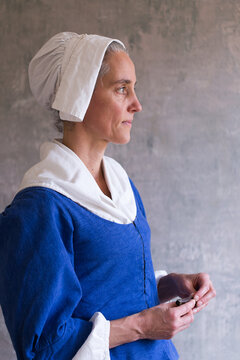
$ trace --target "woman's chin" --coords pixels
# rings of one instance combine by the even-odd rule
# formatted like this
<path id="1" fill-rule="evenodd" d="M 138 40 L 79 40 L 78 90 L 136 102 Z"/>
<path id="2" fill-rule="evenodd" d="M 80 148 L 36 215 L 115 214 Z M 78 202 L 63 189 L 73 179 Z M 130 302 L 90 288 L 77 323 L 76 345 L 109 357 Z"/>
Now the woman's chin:
<path id="1" fill-rule="evenodd" d="M 115 139 L 117 140 L 112 142 L 115 144 L 123 145 L 129 143 L 130 139 L 130 133 L 129 135 L 118 139 Z"/>

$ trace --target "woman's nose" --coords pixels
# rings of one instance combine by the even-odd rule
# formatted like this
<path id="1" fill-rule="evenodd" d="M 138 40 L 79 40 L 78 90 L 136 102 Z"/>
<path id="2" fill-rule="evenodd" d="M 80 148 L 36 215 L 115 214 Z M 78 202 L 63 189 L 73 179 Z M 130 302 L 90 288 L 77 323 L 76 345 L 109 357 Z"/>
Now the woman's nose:
<path id="1" fill-rule="evenodd" d="M 138 99 L 136 94 L 134 94 L 132 101 L 130 105 L 130 110 L 133 112 L 138 112 L 142 111 L 142 106 Z"/>

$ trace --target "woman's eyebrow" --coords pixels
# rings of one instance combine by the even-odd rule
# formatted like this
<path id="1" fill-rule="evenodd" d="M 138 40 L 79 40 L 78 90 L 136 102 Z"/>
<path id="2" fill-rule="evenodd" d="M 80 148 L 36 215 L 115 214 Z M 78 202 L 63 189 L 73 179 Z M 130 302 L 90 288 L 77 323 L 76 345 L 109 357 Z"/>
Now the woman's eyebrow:
<path id="1" fill-rule="evenodd" d="M 120 79 L 112 82 L 114 83 L 112 84 L 130 84 L 133 82 L 131 80 L 127 79 Z M 136 84 L 138 82 L 135 82 L 135 86 Z"/>

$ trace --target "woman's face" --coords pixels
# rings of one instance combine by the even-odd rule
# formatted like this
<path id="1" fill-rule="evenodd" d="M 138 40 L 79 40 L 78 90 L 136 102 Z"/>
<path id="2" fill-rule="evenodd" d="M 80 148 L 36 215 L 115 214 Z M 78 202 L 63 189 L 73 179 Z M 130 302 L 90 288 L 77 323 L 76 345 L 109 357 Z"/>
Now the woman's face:
<path id="1" fill-rule="evenodd" d="M 82 124 L 84 125 L 86 131 L 96 140 L 121 144 L 127 143 L 130 139 L 130 134 L 134 113 L 143 110 L 136 96 L 134 87 L 136 82 L 135 68 L 133 63 L 127 54 L 121 51 L 109 55 L 107 59 L 110 69 L 103 77 L 98 80 L 87 111 Z"/>

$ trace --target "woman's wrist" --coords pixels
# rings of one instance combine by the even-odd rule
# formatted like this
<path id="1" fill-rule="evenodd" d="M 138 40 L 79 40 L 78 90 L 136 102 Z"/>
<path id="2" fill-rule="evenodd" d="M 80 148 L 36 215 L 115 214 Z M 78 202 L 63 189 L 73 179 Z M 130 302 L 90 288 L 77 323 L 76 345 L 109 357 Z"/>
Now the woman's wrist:
<path id="1" fill-rule="evenodd" d="M 113 348 L 120 345 L 131 342 L 136 341 L 142 338 L 143 338 L 142 331 L 142 323 L 143 323 L 142 319 L 143 317 L 141 313 L 137 313 L 126 317 L 115 320 L 110 321 L 110 329 L 109 344 L 109 348 Z"/>

